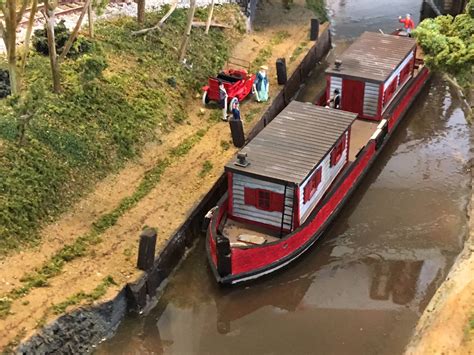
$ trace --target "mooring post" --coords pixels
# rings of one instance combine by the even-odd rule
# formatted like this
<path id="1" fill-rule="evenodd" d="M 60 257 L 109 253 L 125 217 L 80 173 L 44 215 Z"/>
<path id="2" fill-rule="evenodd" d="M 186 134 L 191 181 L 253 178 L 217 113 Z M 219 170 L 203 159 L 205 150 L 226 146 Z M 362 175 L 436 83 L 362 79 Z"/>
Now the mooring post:
<path id="1" fill-rule="evenodd" d="M 277 80 L 278 84 L 278 85 L 282 85 L 286 84 L 287 80 L 287 73 L 286 62 L 285 58 L 278 58 L 276 61 Z"/>
<path id="2" fill-rule="evenodd" d="M 242 148 L 244 146 L 245 142 L 245 136 L 242 121 L 239 119 L 230 118 L 229 121 L 232 139 L 234 146 L 238 148 Z"/>
<path id="3" fill-rule="evenodd" d="M 157 233 L 154 229 L 146 228 L 140 235 L 139 247 L 137 263 L 137 268 L 144 271 L 149 270 L 153 266 L 155 255 L 155 249 L 156 245 Z"/>
<path id="4" fill-rule="evenodd" d="M 312 19 L 311 19 L 310 38 L 311 41 L 315 41 L 318 39 L 319 33 L 319 20 L 315 18 L 314 18 Z"/>

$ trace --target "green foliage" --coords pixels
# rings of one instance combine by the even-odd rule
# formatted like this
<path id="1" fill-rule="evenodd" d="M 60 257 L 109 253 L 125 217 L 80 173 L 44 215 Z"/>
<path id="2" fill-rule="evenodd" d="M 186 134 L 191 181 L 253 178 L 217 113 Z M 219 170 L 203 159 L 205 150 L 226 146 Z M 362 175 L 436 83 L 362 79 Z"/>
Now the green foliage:
<path id="1" fill-rule="evenodd" d="M 230 147 L 230 143 L 229 141 L 221 140 L 220 145 L 222 149 L 223 150 L 225 151 L 229 149 Z"/>
<path id="2" fill-rule="evenodd" d="M 272 45 L 276 45 L 280 44 L 286 39 L 290 37 L 290 35 L 288 31 L 278 31 L 276 35 L 272 38 L 270 42 Z"/>
<path id="3" fill-rule="evenodd" d="M 32 42 L 34 47 L 37 52 L 44 55 L 48 55 L 49 53 L 46 28 L 35 30 L 32 38 Z M 80 36 L 76 38 L 76 39 L 67 55 L 68 58 L 77 58 L 80 54 L 90 52 L 93 46 L 91 42 L 84 37 Z M 56 50 L 59 55 L 71 34 L 65 25 L 65 21 L 62 20 L 54 27 L 55 31 Z"/>
<path id="4" fill-rule="evenodd" d="M 101 78 L 104 70 L 106 69 L 108 65 L 105 58 L 99 55 L 84 55 L 80 61 L 81 75 L 83 80 L 87 81 L 91 81 L 97 78 Z"/>
<path id="5" fill-rule="evenodd" d="M 8 70 L 0 68 L 0 98 L 3 98 L 8 96 L 11 92 L 10 82 Z"/>
<path id="6" fill-rule="evenodd" d="M 472 16 L 473 1 L 471 0 L 469 4 L 467 13 L 459 15 L 454 18 L 450 15 L 443 16 L 439 16 L 433 19 L 424 19 L 413 32 L 415 37 L 422 48 L 424 53 L 424 59 L 428 67 L 432 70 L 446 73 L 455 78 L 462 87 L 468 87 L 472 85 L 472 68 L 474 64 L 474 16 Z"/>
<path id="7" fill-rule="evenodd" d="M 298 57 L 303 51 L 306 47 L 307 46 L 307 42 L 302 42 L 298 45 L 297 49 L 296 47 L 295 49 L 290 57 L 290 62 L 292 62 L 298 58 Z"/>
<path id="8" fill-rule="evenodd" d="M 2 143 L 0 159 L 0 255 L 4 255 L 23 244 L 34 243 L 37 239 L 36 230 L 44 223 L 49 222 L 82 194 L 92 187 L 95 181 L 121 166 L 125 160 L 137 155 L 141 146 L 152 138 L 160 139 L 156 130 L 159 125 L 164 133 L 186 119 L 187 98 L 222 67 L 229 55 L 233 37 L 219 29 L 212 28 L 207 36 L 202 28 L 194 30 L 187 57 L 193 68 L 177 65 L 176 40 L 183 31 L 186 21 L 186 9 L 177 9 L 161 32 L 152 33 L 143 38 L 132 37 L 131 32 L 138 26 L 133 18 L 122 17 L 96 24 L 96 36 L 101 45 L 92 44 L 90 52 L 76 60 L 67 59 L 61 69 L 64 91 L 60 96 L 50 93 L 50 74 L 48 57 L 31 54 L 26 70 L 25 95 L 0 101 L 0 139 Z M 170 163 L 165 158 L 157 168 L 149 172 L 137 193 L 122 202 L 118 209 L 96 221 L 93 233 L 78 239 L 76 244 L 67 247 L 16 292 L 23 295 L 33 285 L 40 285 L 42 279 L 58 273 L 67 261 L 84 254 L 89 244 L 97 242 L 99 234 L 112 224 L 154 186 L 164 168 Z M 186 154 L 205 131 L 200 133 L 171 152 L 172 159 Z M 147 15 L 145 27 L 156 23 L 166 9 Z M 216 14 L 235 11 L 235 6 L 216 7 Z M 175 87 L 168 85 L 165 79 L 175 77 Z"/>
<path id="9" fill-rule="evenodd" d="M 321 23 L 327 22 L 329 19 L 326 7 L 325 1 L 323 0 L 306 0 L 306 6 L 311 10 L 312 10 Z"/>
<path id="10" fill-rule="evenodd" d="M 2 297 L 4 298 L 0 298 L 0 319 L 4 319 L 10 312 L 11 305 L 12 301 L 11 299 L 7 297 Z"/>
<path id="11" fill-rule="evenodd" d="M 199 177 L 202 178 L 203 178 L 208 175 L 211 170 L 212 170 L 213 166 L 213 165 L 209 160 L 205 160 L 202 166 L 202 168 L 200 172 L 199 173 Z"/>
<path id="12" fill-rule="evenodd" d="M 103 296 L 111 285 L 116 285 L 116 283 L 111 276 L 106 276 L 103 280 L 92 292 L 88 294 L 82 291 L 77 293 L 66 299 L 67 300 L 52 306 L 53 313 L 57 315 L 64 313 L 69 306 L 77 305 L 83 301 L 88 301 L 86 302 L 91 303 L 96 300 Z"/>

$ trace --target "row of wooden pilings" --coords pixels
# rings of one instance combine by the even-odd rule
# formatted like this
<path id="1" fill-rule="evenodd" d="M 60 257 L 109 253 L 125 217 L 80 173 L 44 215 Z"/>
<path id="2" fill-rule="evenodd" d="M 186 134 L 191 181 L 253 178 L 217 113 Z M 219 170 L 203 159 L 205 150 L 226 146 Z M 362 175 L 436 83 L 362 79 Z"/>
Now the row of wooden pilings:
<path id="1" fill-rule="evenodd" d="M 217 181 L 206 195 L 193 210 L 186 221 L 168 241 L 157 257 L 155 257 L 155 249 L 157 238 L 157 232 L 152 229 L 146 229 L 140 234 L 140 238 L 137 267 L 144 272 L 143 276 L 134 282 L 127 285 L 126 290 L 128 309 L 140 312 L 146 307 L 149 301 L 155 297 L 159 286 L 169 275 L 183 257 L 187 248 L 190 248 L 198 237 L 202 237 L 202 222 L 206 213 L 215 206 L 220 197 L 226 192 L 227 186 L 226 174 L 222 174 Z M 289 78 L 284 86 L 273 100 L 270 106 L 246 137 L 244 142 L 251 140 L 293 99 L 312 70 L 326 55 L 331 47 L 331 39 L 329 26 L 325 25 L 320 29 L 318 39 Z"/>

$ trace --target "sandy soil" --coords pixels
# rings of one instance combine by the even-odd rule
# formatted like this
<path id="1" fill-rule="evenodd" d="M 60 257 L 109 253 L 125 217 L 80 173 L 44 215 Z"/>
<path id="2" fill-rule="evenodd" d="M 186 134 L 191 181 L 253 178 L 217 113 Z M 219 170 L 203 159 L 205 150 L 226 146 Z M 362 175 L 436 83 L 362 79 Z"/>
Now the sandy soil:
<path id="1" fill-rule="evenodd" d="M 461 253 L 458 257 L 447 278 L 437 291 L 425 310 L 416 327 L 415 332 L 406 350 L 406 355 L 431 354 L 474 354 L 474 193 L 471 198 L 470 209 L 470 220 L 469 224 L 470 234 Z M 471 172 L 474 178 L 473 167 L 471 163 Z"/>
<path id="2" fill-rule="evenodd" d="M 38 322 L 43 318 L 48 307 L 63 301 L 79 291 L 91 292 L 105 276 L 111 275 L 120 285 L 109 289 L 104 299 L 111 296 L 125 283 L 139 275 L 135 265 L 139 233 L 144 225 L 157 227 L 159 231 L 158 250 L 182 223 L 192 208 L 206 193 L 223 171 L 223 166 L 235 152 L 234 147 L 224 151 L 220 141 L 230 141 L 228 125 L 222 121 L 211 126 L 204 137 L 186 156 L 181 158 L 166 169 L 159 184 L 134 208 L 121 217 L 116 224 L 102 235 L 103 241 L 94 247 L 86 256 L 69 262 L 61 274 L 51 279 L 48 287 L 33 289 L 30 294 L 13 302 L 10 315 L 0 322 L 0 349 L 21 332 L 29 336 L 37 329 Z M 141 158 L 126 165 L 123 170 L 99 183 L 91 194 L 78 203 L 55 223 L 48 226 L 42 231 L 42 243 L 36 248 L 18 253 L 0 261 L 0 295 L 19 285 L 21 276 L 39 266 L 65 245 L 70 243 L 89 230 L 93 222 L 102 214 L 113 210 L 124 197 L 131 195 L 146 172 L 165 156 L 166 151 L 178 144 L 208 123 L 209 109 L 205 117 L 199 116 L 200 98 L 194 98 L 188 107 L 196 107 L 190 114 L 189 124 L 183 124 L 165 137 L 162 144 L 152 142 L 146 148 Z M 278 31 L 287 31 L 290 36 L 273 48 L 269 66 L 279 57 L 289 57 L 300 43 L 307 40 L 311 12 L 303 7 L 304 1 L 298 0 L 291 11 L 284 11 L 279 1 L 267 1 L 263 3 L 265 15 L 258 22 L 259 31 L 243 37 L 236 47 L 234 55 L 251 61 L 256 57 L 258 50 L 269 43 Z M 242 117 L 251 110 L 262 112 L 267 106 L 248 101 L 241 105 Z M 213 168 L 207 176 L 199 178 L 204 160 L 212 161 Z M 275 73 L 271 69 L 269 74 L 271 78 L 271 95 L 276 95 L 277 87 Z M 297 59 L 288 66 L 289 74 L 297 66 Z M 252 123 L 246 123 L 246 132 L 252 127 Z M 259 118 L 258 112 L 252 121 Z M 47 321 L 54 316 L 49 315 Z"/>

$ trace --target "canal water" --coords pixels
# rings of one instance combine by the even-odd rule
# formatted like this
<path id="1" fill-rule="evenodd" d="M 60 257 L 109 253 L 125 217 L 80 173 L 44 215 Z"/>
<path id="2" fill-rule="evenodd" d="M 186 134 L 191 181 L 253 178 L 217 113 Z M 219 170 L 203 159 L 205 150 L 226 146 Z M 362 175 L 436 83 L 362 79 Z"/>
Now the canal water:
<path id="1" fill-rule="evenodd" d="M 221 288 L 217 286 L 208 268 L 202 239 L 170 279 L 156 307 L 145 316 L 128 316 L 115 336 L 97 349 L 98 354 L 128 354 L 132 353 L 173 354 L 401 354 L 406 345 L 419 317 L 437 288 L 444 279 L 460 250 L 467 231 L 466 207 L 470 193 L 470 181 L 467 168 L 470 145 L 470 129 L 454 93 L 442 79 L 433 78 L 407 115 L 371 170 L 325 236 L 300 260 L 278 274 L 245 287 Z M 397 25 L 396 16 L 409 12 L 417 19 L 421 1 L 405 0 L 329 0 L 328 6 L 332 15 L 336 47 L 335 56 L 355 37 L 366 30 L 390 32 Z M 316 72 L 299 96 L 299 100 L 309 100 L 321 85 L 321 78 Z"/>

